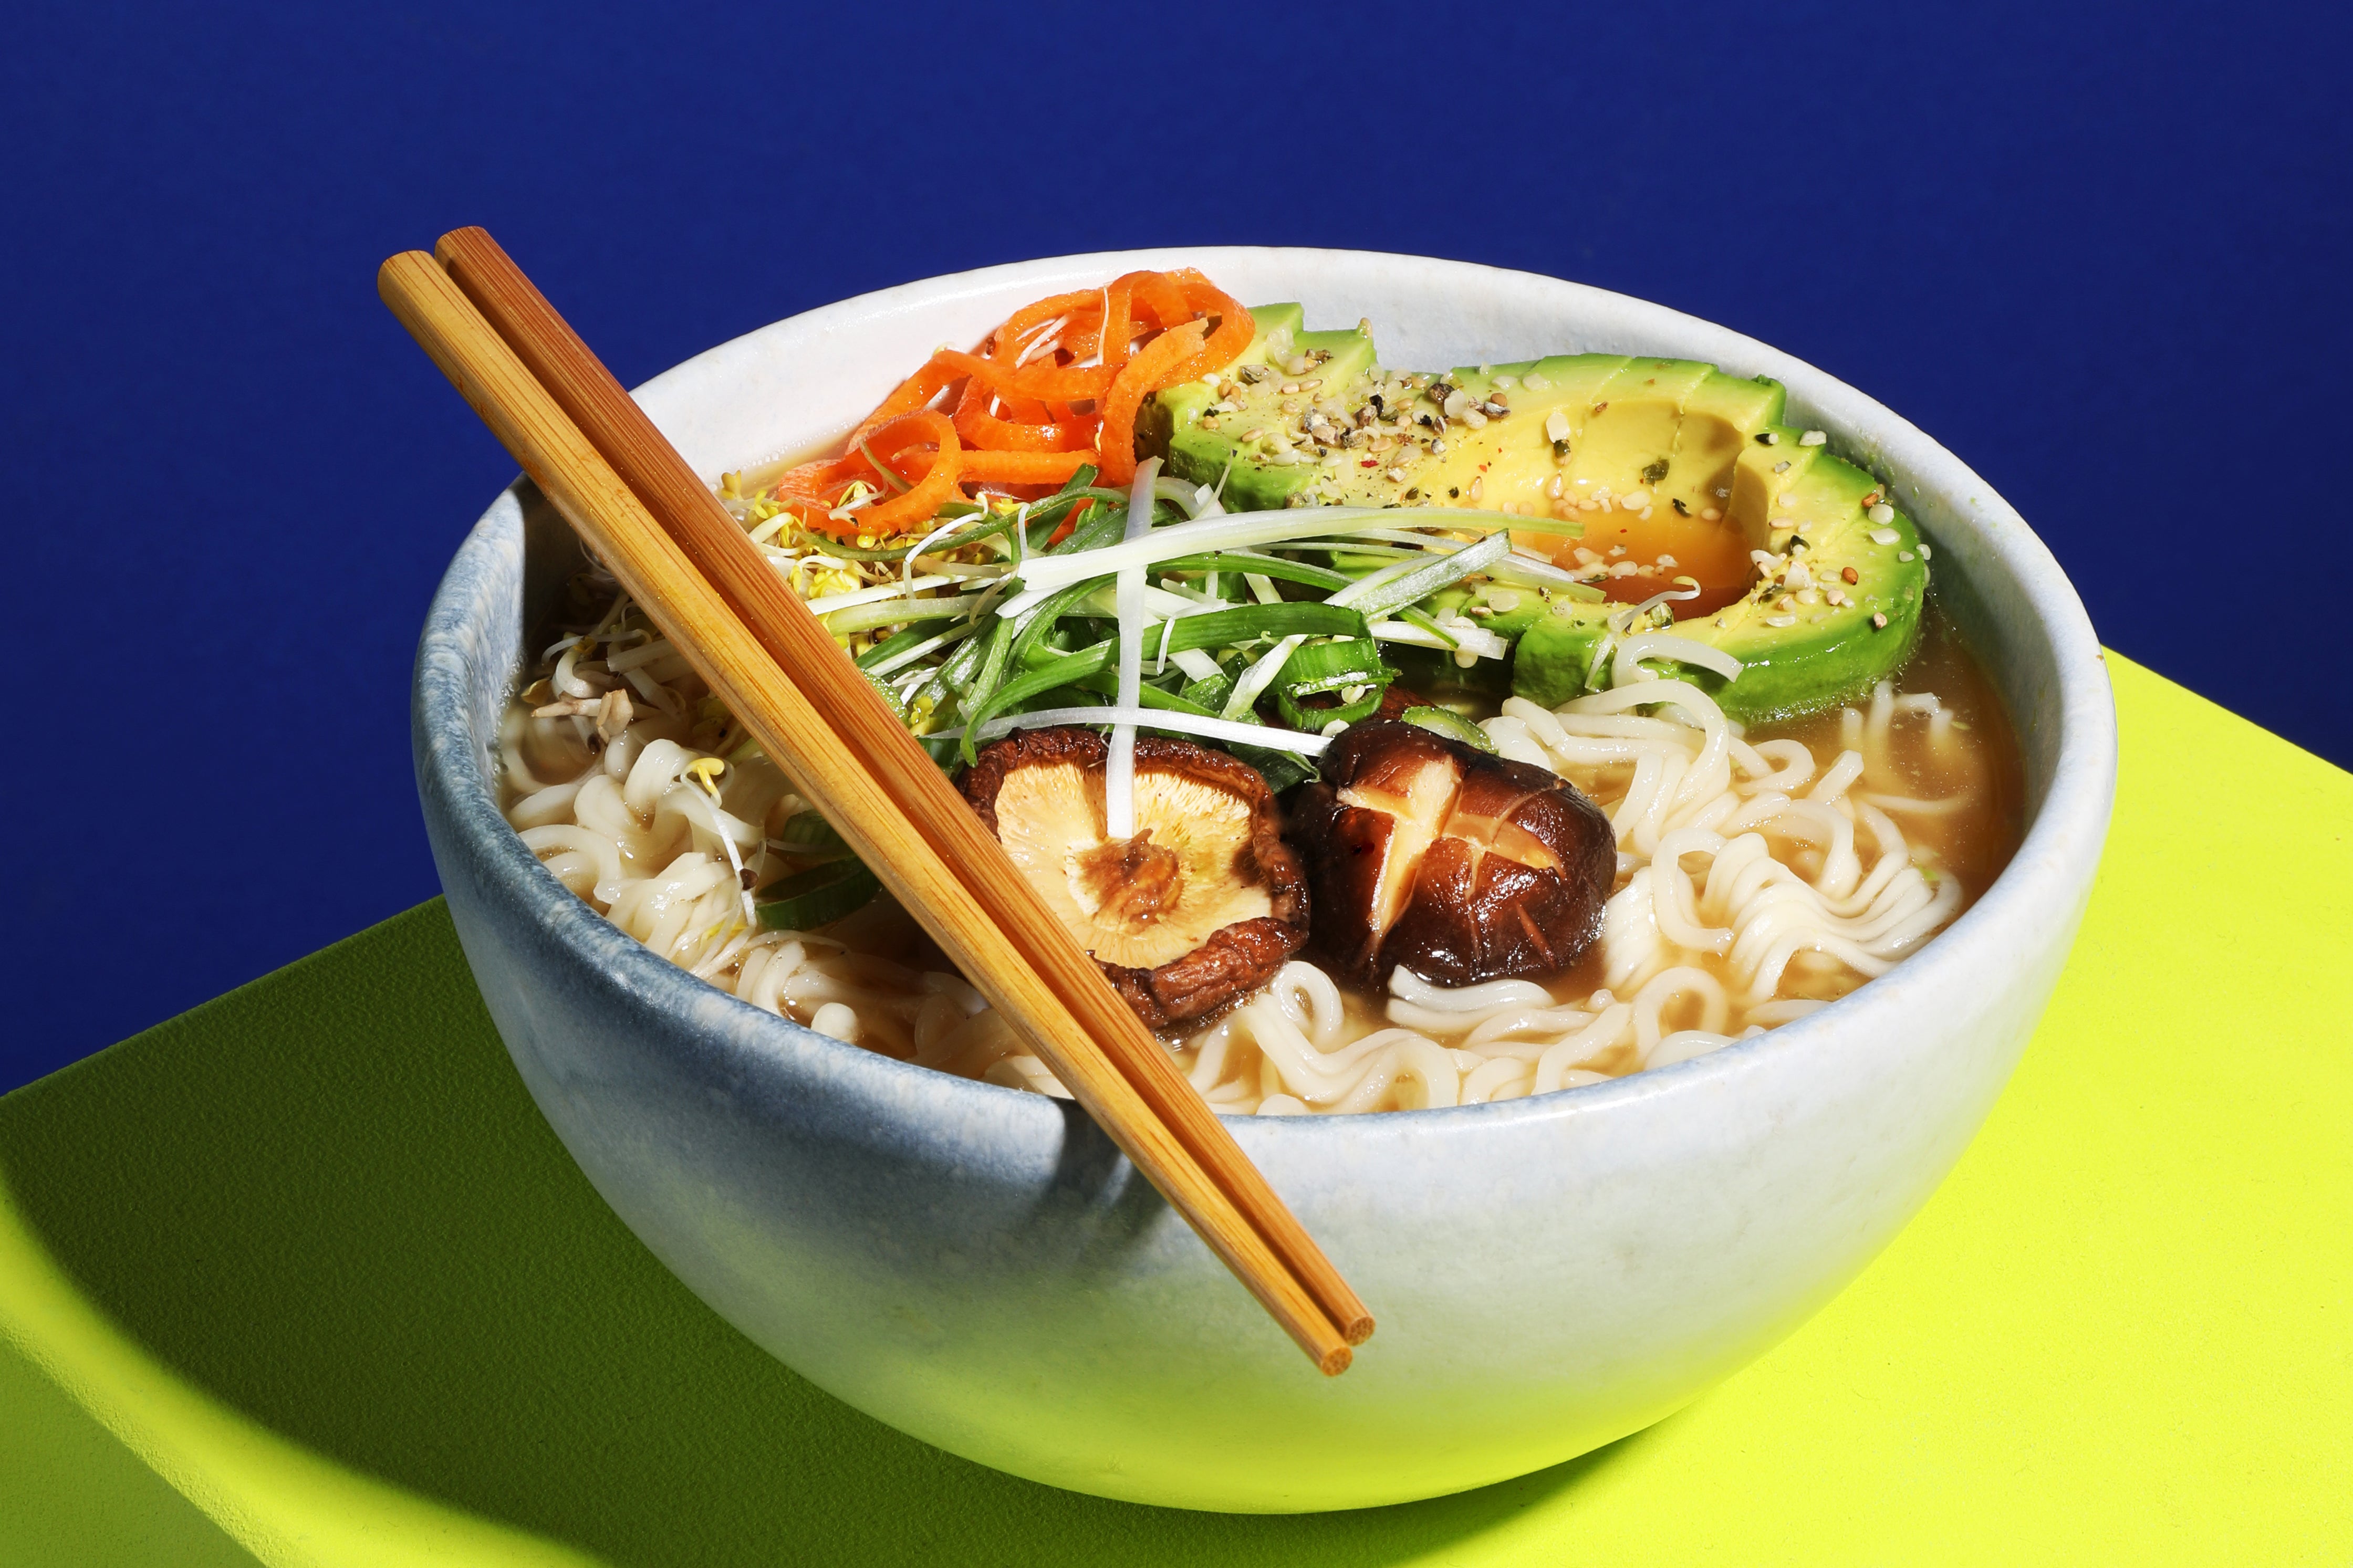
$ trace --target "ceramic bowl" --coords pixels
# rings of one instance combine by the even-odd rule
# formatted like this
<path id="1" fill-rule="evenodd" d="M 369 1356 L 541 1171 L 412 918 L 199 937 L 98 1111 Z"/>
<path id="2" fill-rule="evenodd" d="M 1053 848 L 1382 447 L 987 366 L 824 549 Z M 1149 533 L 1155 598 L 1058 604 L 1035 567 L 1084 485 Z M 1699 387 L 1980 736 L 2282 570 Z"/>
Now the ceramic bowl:
<path id="1" fill-rule="evenodd" d="M 1199 266 L 1240 299 L 1303 300 L 1313 327 L 1374 321 L 1388 363 L 1438 366 L 1597 349 L 1694 358 L 1788 384 L 1790 416 L 1885 475 L 1934 542 L 1940 591 L 1996 681 L 2021 733 L 2031 817 L 2022 849 L 1991 890 L 1922 952 L 1827 1009 L 1710 1056 L 1607 1083 L 1502 1104 L 1354 1117 L 1231 1120 L 1234 1134 L 1376 1312 L 1381 1327 L 1345 1377 L 1321 1377 L 1090 1121 L 1069 1104 L 908 1066 L 839 1043 L 733 1000 L 653 956 L 569 894 L 524 848 L 496 809 L 489 758 L 526 632 L 580 556 L 567 531 L 526 485 L 501 495 L 467 539 L 433 602 L 415 674 L 413 738 L 423 810 L 451 915 L 497 1026 L 547 1120 L 617 1214 L 709 1306 L 816 1384 L 892 1426 L 967 1458 L 1064 1489 L 1194 1509 L 1290 1512 L 1389 1503 L 1472 1488 L 1560 1462 L 1659 1420 L 1789 1333 L 1860 1271 L 1936 1188 L 1991 1107 L 2052 992 L 2091 887 L 2110 810 L 2116 753 L 2110 688 L 2086 614 L 2045 546 L 1988 485 L 1911 424 L 1826 374 L 1753 340 L 1652 304 L 1552 279 L 1438 260 L 1352 252 L 1241 247 L 1094 255 L 1000 267 L 889 289 L 781 321 L 686 362 L 637 395 L 704 476 L 826 440 L 940 342 L 973 342 L 1018 304 L 1141 267 Z"/>

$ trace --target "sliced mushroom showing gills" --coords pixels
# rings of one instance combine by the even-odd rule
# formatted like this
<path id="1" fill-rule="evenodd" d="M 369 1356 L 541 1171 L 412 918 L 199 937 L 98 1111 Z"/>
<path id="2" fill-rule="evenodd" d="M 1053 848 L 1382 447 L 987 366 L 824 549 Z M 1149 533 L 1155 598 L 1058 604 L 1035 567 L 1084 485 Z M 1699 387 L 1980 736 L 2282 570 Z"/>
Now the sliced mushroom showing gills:
<path id="1" fill-rule="evenodd" d="M 1135 741 L 1133 837 L 1121 841 L 1106 838 L 1104 785 L 1107 742 L 1090 729 L 1057 728 L 1028 731 L 986 748 L 964 780 L 965 795 L 1023 875 L 1145 1023 L 1154 1029 L 1207 1017 L 1264 984 L 1304 943 L 1308 926 L 1307 888 L 1296 858 L 1281 839 L 1281 814 L 1261 776 L 1237 759 L 1189 742 L 1145 736 Z"/>
<path id="2" fill-rule="evenodd" d="M 1377 987 L 1399 965 L 1447 986 L 1560 969 L 1574 962 L 1597 937 L 1616 872 L 1615 841 L 1607 816 L 1565 780 L 1541 767 L 1504 759 L 1415 725 L 1377 721 L 1350 728 L 1324 755 L 1321 781 L 1303 785 L 1293 799 L 1291 839 L 1312 868 L 1313 954 L 1341 978 Z"/>

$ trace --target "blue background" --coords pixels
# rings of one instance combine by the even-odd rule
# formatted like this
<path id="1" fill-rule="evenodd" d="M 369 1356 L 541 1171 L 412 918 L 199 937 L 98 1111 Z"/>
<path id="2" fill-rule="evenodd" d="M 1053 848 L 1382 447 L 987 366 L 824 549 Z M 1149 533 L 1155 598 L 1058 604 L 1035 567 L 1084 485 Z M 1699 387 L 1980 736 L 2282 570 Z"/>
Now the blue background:
<path id="1" fill-rule="evenodd" d="M 2339 763 L 2353 763 L 2346 661 L 2345 413 L 2327 399 L 2348 384 L 2346 15 L 2242 6 L 1705 7 L 1155 7 L 1135 20 L 1089 8 L 860 6 L 779 15 L 707 6 L 120 7 L 14 6 L 0 30 L 0 158 L 12 233 L 0 351 L 10 609 L 6 978 L 0 1089 L 28 1079 L 433 894 L 405 727 L 407 675 L 425 603 L 457 541 L 513 467 L 375 300 L 380 258 L 470 222 L 493 230 L 628 383 L 776 317 L 943 270 L 1076 250 L 1200 241 L 1310 244 L 1429 253 L 1553 273 L 1654 299 L 1779 344 L 1903 411 L 1989 477 L 2055 547 L 2109 643 Z"/>

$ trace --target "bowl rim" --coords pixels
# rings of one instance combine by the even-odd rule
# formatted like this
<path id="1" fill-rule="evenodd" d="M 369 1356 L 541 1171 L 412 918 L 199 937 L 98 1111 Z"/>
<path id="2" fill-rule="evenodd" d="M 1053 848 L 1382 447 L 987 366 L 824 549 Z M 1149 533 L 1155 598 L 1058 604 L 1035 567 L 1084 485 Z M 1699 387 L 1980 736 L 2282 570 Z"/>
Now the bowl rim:
<path id="1" fill-rule="evenodd" d="M 1554 289 L 1633 323 L 1715 335 L 1749 374 L 1770 374 L 1834 429 L 1867 427 L 1881 459 L 1900 468 L 1904 490 L 1969 497 L 1969 526 L 2050 642 L 2058 726 L 2049 784 L 2008 867 L 1959 918 L 1893 970 L 1812 1014 L 1693 1058 L 1541 1096 L 1374 1114 L 1261 1116 L 1219 1112 L 1229 1123 L 1250 1122 L 1254 1137 L 1345 1137 L 1445 1126 L 1497 1125 L 1579 1114 L 1719 1083 L 1807 1048 L 1824 1029 L 1896 1025 L 1908 985 L 1997 958 L 2003 924 L 2023 913 L 2072 904 L 2088 889 L 2091 868 L 2068 841 L 2088 836 L 2094 865 L 2113 799 L 2116 763 L 2116 719 L 2102 650 L 2081 600 L 2048 547 L 1989 483 L 1915 426 L 1827 373 L 1750 337 L 1663 305 L 1543 274 L 1398 253 L 1243 246 L 1207 246 L 1087 253 L 1008 263 L 899 284 L 779 319 L 688 358 L 634 389 L 649 403 L 720 362 L 761 353 L 755 340 L 786 328 L 830 333 L 913 307 L 993 289 L 1027 277 L 1082 268 L 1103 274 L 1188 262 L 1213 272 L 1219 257 L 1290 259 L 1304 270 L 1337 260 L 1434 268 L 1466 284 Z M 919 1074 L 923 1091 L 1015 1113 L 1022 1100 L 1050 1113 L 1046 1097 L 901 1061 L 831 1037 L 746 1003 L 652 952 L 571 893 L 523 844 L 501 810 L 467 732 L 459 682 L 428 680 L 430 656 L 467 625 L 479 574 L 468 569 L 486 552 L 527 479 L 517 479 L 470 528 L 434 595 L 420 641 L 412 699 L 419 788 L 438 794 L 471 847 L 533 923 L 579 945 L 621 988 L 683 1018 L 716 1004 L 733 1028 L 700 1030 L 722 1054 L 760 1049 L 762 1037 L 818 1055 L 840 1086 L 887 1097 Z"/>

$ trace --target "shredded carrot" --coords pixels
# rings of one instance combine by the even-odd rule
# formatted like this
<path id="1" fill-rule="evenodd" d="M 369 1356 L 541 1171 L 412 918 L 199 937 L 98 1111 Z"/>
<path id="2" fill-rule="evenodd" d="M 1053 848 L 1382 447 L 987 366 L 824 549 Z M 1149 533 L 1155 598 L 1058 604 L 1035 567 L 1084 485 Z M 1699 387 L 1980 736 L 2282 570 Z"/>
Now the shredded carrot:
<path id="1" fill-rule="evenodd" d="M 1106 483 L 1124 484 L 1134 478 L 1134 422 L 1145 396 L 1229 365 L 1251 342 L 1256 330 L 1248 311 L 1194 268 L 1127 273 L 1099 288 L 1049 296 L 1014 312 L 972 353 L 942 348 L 895 388 L 852 432 L 839 456 L 797 466 L 774 483 L 768 495 L 810 528 L 841 536 L 883 537 L 915 528 L 974 486 L 1033 495 L 1066 483 L 1084 466 L 1096 465 Z M 1056 537 L 1066 537 L 1082 509 L 1075 509 Z"/>
<path id="2" fill-rule="evenodd" d="M 1108 485 L 1123 485 L 1133 479 L 1136 465 L 1134 448 L 1134 420 L 1144 395 L 1180 379 L 1172 369 L 1190 363 L 1203 344 L 1207 331 L 1205 323 L 1195 321 L 1166 331 L 1127 363 L 1106 396 L 1099 434 L 1102 478 Z"/>
<path id="3" fill-rule="evenodd" d="M 1093 432 L 1080 421 L 1059 422 L 1047 416 L 1044 404 L 1013 395 L 998 397 L 977 376 L 966 381 L 955 417 L 959 435 L 968 448 L 1029 452 L 1042 451 L 1092 450 Z M 1003 404 L 1009 417 L 1001 417 L 988 410 L 992 402 Z"/>
<path id="4" fill-rule="evenodd" d="M 961 477 L 967 481 L 999 484 L 1055 486 L 1067 482 L 1082 465 L 1097 462 L 1097 455 L 1092 451 L 967 451 L 962 454 Z M 1132 474 L 1134 464 L 1132 455 L 1128 463 Z"/>

